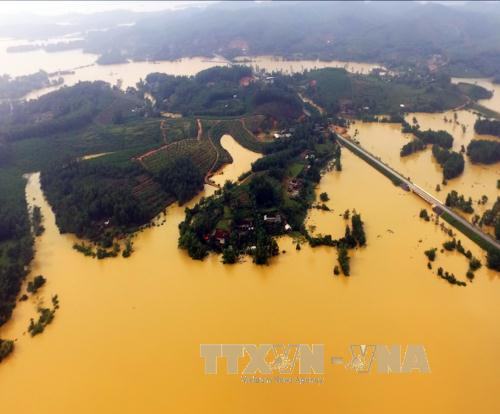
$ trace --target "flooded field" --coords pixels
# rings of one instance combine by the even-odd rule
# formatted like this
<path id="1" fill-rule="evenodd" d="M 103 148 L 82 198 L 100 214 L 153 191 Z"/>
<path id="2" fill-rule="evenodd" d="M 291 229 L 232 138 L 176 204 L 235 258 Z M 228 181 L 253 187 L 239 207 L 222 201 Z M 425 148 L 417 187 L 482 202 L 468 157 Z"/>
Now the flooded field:
<path id="1" fill-rule="evenodd" d="M 95 63 L 98 56 L 94 54 L 85 53 L 81 50 L 74 50 L 50 53 L 41 50 L 19 53 L 7 53 L 6 49 L 11 46 L 24 45 L 30 43 L 24 40 L 0 39 L 0 60 L 2 64 L 0 75 L 4 73 L 14 77 L 33 73 L 39 70 L 44 70 L 50 73 L 60 71 L 71 71 L 75 73 L 62 75 L 65 85 L 70 86 L 80 81 L 86 81 L 103 80 L 113 85 L 119 84 L 122 88 L 134 87 L 138 81 L 153 72 L 160 72 L 175 75 L 184 75 L 189 76 L 214 66 L 231 64 L 226 60 L 220 57 L 207 58 L 203 57 L 185 58 L 173 61 L 149 61 L 107 65 L 99 65 Z M 241 59 L 241 63 L 269 71 L 280 71 L 286 73 L 300 72 L 309 69 L 329 67 L 342 67 L 352 72 L 359 73 L 366 73 L 381 65 L 366 63 L 334 61 L 304 60 L 288 60 L 270 56 L 260 56 Z M 55 86 L 34 91 L 26 95 L 24 99 L 34 99 L 55 90 L 62 86 Z M 58 38 L 51 41 L 66 41 L 72 39 Z"/>
<path id="2" fill-rule="evenodd" d="M 202 262 L 192 260 L 177 248 L 178 224 L 183 218 L 184 207 L 173 206 L 166 211 L 166 224 L 143 231 L 134 240 L 136 250 L 130 259 L 119 258 L 100 261 L 86 258 L 72 249 L 73 237 L 58 233 L 51 209 L 44 200 L 37 174 L 30 176 L 27 187 L 27 201 L 42 207 L 46 232 L 38 239 L 31 277 L 41 273 L 49 280 L 36 298 L 19 304 L 11 321 L 0 330 L 1 337 L 16 338 L 16 353 L 0 365 L 0 404 L 5 412 L 14 412 L 23 400 L 23 413 L 156 412 L 255 412 L 264 406 L 275 411 L 299 412 L 307 410 L 311 403 L 347 414 L 366 411 L 419 413 L 425 411 L 449 413 L 460 411 L 499 412 L 498 400 L 486 398 L 497 390 L 500 301 L 498 276 L 482 267 L 467 287 L 451 286 L 427 269 L 423 251 L 447 240 L 439 227 L 416 218 L 424 203 L 398 188 L 348 151 L 343 151 L 343 171 L 327 173 L 317 191 L 329 193 L 332 212 L 312 211 L 308 223 L 318 226 L 316 232 L 343 234 L 345 224 L 339 213 L 355 207 L 366 223 L 368 246 L 352 253 L 350 278 L 331 276 L 337 253 L 331 248 L 311 249 L 305 245 L 297 252 L 291 238 L 281 238 L 279 247 L 285 251 L 268 266 L 257 267 L 248 260 L 235 266 L 224 266 L 214 254 Z M 324 343 L 327 354 L 349 358 L 350 343 L 417 344 L 425 345 L 432 373 L 403 375 L 357 374 L 343 367 L 326 364 L 323 384 L 242 384 L 238 375 L 204 376 L 199 343 Z M 25 332 L 39 300 L 49 301 L 52 294 L 58 294 L 62 305 L 53 322 L 40 337 L 30 338 Z M 465 281 L 466 259 L 457 253 L 438 254 L 436 266 L 443 266 Z M 222 142 L 242 167 L 253 156 L 228 137 Z M 219 177 L 234 179 L 245 170 L 236 164 Z M 464 239 L 464 245 L 482 258 L 479 248 Z M 380 398 L 390 387 L 392 398 Z M 214 187 L 207 187 L 205 195 L 214 191 Z M 434 398 L 421 398 L 432 393 Z"/>
<path id="3" fill-rule="evenodd" d="M 327 172 L 316 192 L 328 192 L 330 212 L 312 209 L 306 223 L 319 233 L 343 236 L 346 223 L 340 215 L 347 209 L 357 209 L 366 225 L 368 245 L 351 253 L 351 277 L 333 276 L 336 250 L 324 247 L 313 249 L 304 244 L 299 252 L 289 236 L 279 239 L 281 254 L 268 266 L 257 267 L 248 259 L 234 266 L 223 265 L 219 256 L 211 255 L 204 262 L 194 261 L 177 248 L 178 225 L 184 218 L 184 206 L 171 206 L 154 223 L 158 224 L 139 233 L 134 239 L 135 252 L 128 260 L 121 257 L 101 261 L 87 258 L 72 249 L 74 236 L 59 234 L 54 216 L 41 191 L 38 174 L 30 175 L 26 190 L 28 204 L 41 206 L 46 232 L 36 240 L 36 254 L 28 280 L 42 273 L 48 281 L 36 296 L 18 304 L 11 321 L 0 329 L 0 337 L 17 340 L 14 354 L 0 364 L 0 406 L 3 412 L 20 412 L 24 414 L 205 412 L 232 413 L 309 411 L 313 404 L 328 412 L 422 413 L 500 412 L 500 400 L 490 397 L 498 391 L 500 325 L 500 276 L 482 266 L 471 283 L 466 279 L 467 259 L 456 252 L 438 252 L 434 268 L 441 266 L 467 283 L 466 287 L 452 286 L 428 269 L 424 251 L 449 239 L 437 225 L 418 219 L 419 210 L 428 206 L 417 197 L 402 190 L 347 150 L 342 150 L 342 172 Z M 325 343 L 325 373 L 322 384 L 243 384 L 238 375 L 205 376 L 198 346 L 204 343 Z M 398 151 L 410 138 L 400 132 L 400 125 L 356 122 L 350 129 L 363 146 L 440 199 L 453 189 L 476 200 L 485 194 L 489 197 L 488 208 L 499 193 L 495 186 L 500 172 L 495 166 L 473 166 L 467 160 L 464 174 L 436 193 L 435 188 L 442 180 L 442 172 L 429 150 L 401 159 Z M 360 374 L 328 363 L 330 356 L 349 358 L 350 344 L 424 344 L 432 373 L 396 375 Z M 141 62 L 119 65 L 83 67 L 65 78 L 66 83 L 100 79 L 129 86 L 152 71 L 186 75 L 222 63 L 196 57 L 172 62 Z M 76 51 L 47 54 L 40 51 L 6 56 L 0 44 L 3 71 L 16 75 L 34 72 L 33 62 L 41 62 L 40 68 L 51 71 L 91 65 L 97 57 Z M 456 123 L 453 114 L 408 114 L 408 122 L 415 116 L 422 128 L 445 129 L 454 135 L 456 151 L 475 137 L 473 130 L 474 114 L 458 110 Z M 231 136 L 223 136 L 222 143 L 235 160 L 212 178 L 218 184 L 237 179 L 260 155 L 244 149 Z M 249 63 L 269 70 L 296 71 L 327 66 L 343 67 L 346 62 L 288 61 L 260 56 Z M 55 293 L 62 304 L 44 334 L 31 338 L 26 330 L 40 303 L 48 304 Z M 483 251 L 460 234 L 463 245 L 484 262 Z M 378 65 L 349 63 L 349 70 L 364 72 Z M 216 189 L 208 185 L 200 196 L 212 194 Z"/>
<path id="4" fill-rule="evenodd" d="M 493 95 L 491 99 L 486 99 L 480 100 L 477 102 L 487 108 L 500 113 L 500 84 L 493 83 L 490 79 L 482 78 L 453 78 L 452 82 L 456 83 L 461 82 L 476 84 L 485 88 L 488 90 L 493 92 Z"/>
<path id="5" fill-rule="evenodd" d="M 473 165 L 465 155 L 465 166 L 464 173 L 455 179 L 449 180 L 446 186 L 442 184 L 443 177 L 442 169 L 432 156 L 431 147 L 423 151 L 415 153 L 404 158 L 400 157 L 400 148 L 414 137 L 410 134 L 402 134 L 400 124 L 376 123 L 364 123 L 358 121 L 351 125 L 349 132 L 351 136 L 355 136 L 362 146 L 401 173 L 442 201 L 444 201 L 449 191 L 454 190 L 463 195 L 477 201 L 485 194 L 488 198 L 488 202 L 484 205 L 474 205 L 477 214 L 481 214 L 485 209 L 490 208 L 500 193 L 497 187 L 497 181 L 500 177 L 500 169 L 495 165 Z M 473 113 L 465 110 L 433 114 L 423 113 L 411 113 L 406 116 L 406 121 L 412 123 L 414 117 L 422 129 L 445 130 L 454 136 L 453 150 L 460 151 L 462 145 L 466 148 L 472 139 L 499 139 L 494 137 L 475 134 L 473 127 L 476 117 Z M 442 191 L 436 191 L 438 183 Z"/>
<path id="6" fill-rule="evenodd" d="M 242 57 L 235 59 L 245 64 L 248 64 L 257 69 L 264 69 L 268 72 L 273 72 L 273 71 L 291 74 L 292 73 L 303 72 L 306 70 L 318 69 L 331 67 L 340 68 L 344 68 L 348 71 L 354 73 L 367 74 L 376 68 L 383 68 L 383 66 L 379 64 L 359 62 L 340 61 L 336 60 L 331 61 L 313 60 L 290 60 L 273 56 L 259 56 L 255 57 Z"/>

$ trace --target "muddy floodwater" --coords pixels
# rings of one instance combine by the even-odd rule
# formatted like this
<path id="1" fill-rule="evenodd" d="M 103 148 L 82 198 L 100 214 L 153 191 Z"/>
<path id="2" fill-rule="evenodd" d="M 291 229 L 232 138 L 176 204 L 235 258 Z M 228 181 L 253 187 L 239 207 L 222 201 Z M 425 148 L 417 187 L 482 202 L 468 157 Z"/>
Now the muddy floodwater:
<path id="1" fill-rule="evenodd" d="M 37 296 L 19 304 L 10 322 L 0 329 L 0 337 L 16 339 L 16 352 L 0 365 L 0 404 L 2 411 L 43 414 L 65 413 L 254 412 L 306 412 L 313 407 L 326 412 L 359 413 L 363 412 L 408 413 L 435 412 L 446 413 L 469 412 L 495 413 L 500 411 L 499 400 L 491 397 L 498 391 L 500 363 L 498 356 L 500 312 L 498 275 L 482 267 L 467 287 L 451 286 L 427 269 L 423 250 L 440 245 L 447 238 L 437 225 L 417 219 L 424 202 L 399 188 L 345 149 L 342 156 L 343 172 L 328 172 L 317 189 L 329 193 L 331 212 L 312 210 L 308 222 L 319 232 L 342 235 L 346 224 L 339 214 L 355 207 L 365 221 L 369 245 L 352 253 L 350 278 L 332 276 L 336 250 L 323 248 L 297 250 L 289 237 L 279 239 L 280 249 L 286 250 L 267 266 L 257 267 L 249 261 L 226 267 L 215 254 L 202 261 L 194 261 L 177 248 L 178 225 L 184 216 L 184 207 L 172 206 L 166 210 L 166 223 L 140 232 L 134 240 L 135 252 L 129 259 L 118 258 L 101 261 L 87 258 L 72 249 L 73 237 L 59 234 L 52 213 L 41 192 L 38 173 L 30 176 L 26 190 L 28 203 L 41 206 L 46 230 L 36 243 L 37 252 L 29 278 L 42 273 L 48 280 Z M 205 375 L 198 347 L 205 343 L 316 343 L 325 345 L 325 373 L 320 384 L 243 384 L 239 375 L 226 375 L 224 369 L 217 375 Z M 424 344 L 432 372 L 428 374 L 359 374 L 328 362 L 332 355 L 350 359 L 349 344 Z M 25 331 L 39 301 L 48 302 L 52 294 L 58 294 L 61 305 L 52 324 L 40 335 L 32 339 Z M 236 179 L 258 155 L 243 149 L 230 136 L 221 141 L 237 162 L 216 178 Z M 467 260 L 458 253 L 438 253 L 436 263 L 466 281 Z M 464 245 L 478 257 L 483 256 L 476 246 L 462 237 Z M 205 196 L 215 189 L 206 187 Z"/>
<path id="2" fill-rule="evenodd" d="M 257 69 L 264 69 L 269 72 L 279 72 L 291 74 L 292 73 L 303 72 L 306 70 L 319 69 L 331 67 L 338 68 L 343 68 L 350 72 L 355 73 L 367 74 L 376 68 L 384 68 L 380 64 L 360 62 L 355 62 L 334 60 L 330 61 L 316 60 L 291 60 L 274 56 L 259 56 L 255 57 L 241 57 L 234 59 L 244 64 L 248 64 Z"/>
<path id="3" fill-rule="evenodd" d="M 145 78 L 149 73 L 158 72 L 167 73 L 173 75 L 183 75 L 190 76 L 211 67 L 231 64 L 222 57 L 217 56 L 210 58 L 202 57 L 184 58 L 173 61 L 152 61 L 134 62 L 106 65 L 99 65 L 95 63 L 99 55 L 84 52 L 80 49 L 49 53 L 43 50 L 37 50 L 19 53 L 7 53 L 7 47 L 30 44 L 62 42 L 72 40 L 72 38 L 56 38 L 45 41 L 33 41 L 6 39 L 0 39 L 0 59 L 2 63 L 0 74 L 8 74 L 12 77 L 31 74 L 39 70 L 44 70 L 50 73 L 61 71 L 73 71 L 60 75 L 64 80 L 64 85 L 70 86 L 80 81 L 86 81 L 103 80 L 113 85 L 118 85 L 123 88 L 134 87 L 139 80 Z M 290 60 L 269 56 L 239 58 L 240 63 L 271 72 L 276 71 L 287 73 L 301 72 L 307 69 L 317 69 L 327 67 L 342 67 L 349 71 L 357 73 L 369 73 L 373 68 L 382 67 L 377 64 L 337 61 L 301 60 Z M 33 91 L 26 95 L 24 99 L 35 99 L 62 86 L 58 85 Z"/>
<path id="4" fill-rule="evenodd" d="M 446 195 L 452 190 L 456 190 L 460 194 L 471 198 L 476 202 L 485 194 L 488 198 L 488 202 L 484 205 L 474 204 L 475 213 L 481 215 L 484 210 L 492 206 L 500 192 L 497 188 L 497 182 L 500 178 L 500 169 L 497 164 L 490 165 L 472 164 L 465 155 L 465 166 L 463 175 L 448 181 L 446 186 L 442 184 L 443 178 L 442 169 L 432 155 L 431 145 L 425 150 L 406 157 L 400 157 L 400 148 L 413 138 L 413 134 L 402 134 L 400 124 L 378 123 L 364 123 L 357 120 L 349 129 L 350 135 L 358 140 L 362 146 L 401 173 L 442 201 L 446 200 Z M 476 116 L 471 111 L 461 110 L 435 114 L 423 113 L 411 113 L 406 116 L 407 122 L 412 123 L 414 117 L 422 129 L 445 130 L 454 136 L 453 150 L 460 152 L 462 145 L 466 148 L 472 139 L 485 139 L 500 140 L 492 136 L 475 134 L 474 127 Z M 436 191 L 439 183 L 441 190 Z"/>
<path id="5" fill-rule="evenodd" d="M 456 83 L 460 82 L 464 82 L 474 84 L 481 86 L 490 91 L 494 93 L 492 97 L 493 98 L 480 100 L 477 102 L 485 107 L 497 112 L 500 113 L 500 84 L 493 83 L 490 79 L 482 78 L 453 78 L 452 82 Z"/>

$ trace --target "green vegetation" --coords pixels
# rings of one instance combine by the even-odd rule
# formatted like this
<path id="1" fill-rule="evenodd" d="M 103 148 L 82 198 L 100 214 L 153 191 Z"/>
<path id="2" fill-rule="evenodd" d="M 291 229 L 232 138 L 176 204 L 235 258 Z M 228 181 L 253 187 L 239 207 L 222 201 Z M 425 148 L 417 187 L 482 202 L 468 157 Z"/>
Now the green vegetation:
<path id="1" fill-rule="evenodd" d="M 479 119 L 475 122 L 474 126 L 474 130 L 479 134 L 483 134 L 494 135 L 500 137 L 500 120 Z"/>
<path id="2" fill-rule="evenodd" d="M 480 225 L 484 225 L 494 227 L 495 237 L 500 240 L 500 197 L 497 198 L 492 208 L 485 211 L 480 221 Z"/>
<path id="3" fill-rule="evenodd" d="M 143 170 L 137 165 L 122 166 L 110 163 L 95 162 L 92 160 L 84 162 L 72 162 L 62 167 L 58 166 L 46 170 L 41 177 L 42 187 L 48 200 L 54 207 L 57 225 L 62 233 L 73 233 L 80 237 L 101 241 L 105 247 L 110 247 L 114 237 L 127 232 L 131 228 L 136 228 L 145 223 L 163 208 L 167 196 L 158 183 L 151 182 L 151 178 L 146 176 Z"/>
<path id="4" fill-rule="evenodd" d="M 472 163 L 492 164 L 500 162 L 500 142 L 485 140 L 472 140 L 467 147 L 467 153 Z"/>
<path id="5" fill-rule="evenodd" d="M 419 217 L 423 219 L 428 222 L 429 220 L 430 222 L 430 218 L 426 209 L 421 209 L 420 214 L 419 212 Z"/>
<path id="6" fill-rule="evenodd" d="M 360 246 L 364 246 L 366 243 L 366 237 L 364 229 L 364 224 L 359 214 L 353 214 L 351 219 L 352 221 L 352 235 L 353 237 L 357 242 Z"/>
<path id="7" fill-rule="evenodd" d="M 454 227 L 487 252 L 487 265 L 491 268 L 497 270 L 500 264 L 500 260 L 498 261 L 496 260 L 500 259 L 500 252 L 498 248 L 487 239 L 481 237 L 474 232 L 462 223 L 451 216 L 447 212 L 442 212 L 440 217 Z"/>
<path id="8" fill-rule="evenodd" d="M 425 251 L 424 254 L 426 255 L 429 260 L 429 261 L 433 262 L 435 260 L 436 256 L 436 254 L 437 248 L 432 248 L 430 249 Z"/>
<path id="9" fill-rule="evenodd" d="M 416 152 L 421 151 L 427 148 L 427 146 L 424 142 L 419 139 L 415 139 L 402 146 L 400 152 L 400 156 L 403 157 L 410 155 Z"/>
<path id="10" fill-rule="evenodd" d="M 43 217 L 39 206 L 35 206 L 33 207 L 32 216 L 32 221 L 33 231 L 35 235 L 37 237 L 41 235 L 45 230 L 44 226 L 42 224 Z"/>
<path id="11" fill-rule="evenodd" d="M 462 174 L 464 169 L 465 163 L 463 155 L 459 153 L 445 149 L 443 149 L 437 145 L 433 145 L 432 150 L 433 155 L 436 159 L 439 164 L 443 167 L 443 176 L 445 180 L 455 178 Z"/>
<path id="12" fill-rule="evenodd" d="M 211 197 L 202 200 L 192 209 L 186 209 L 186 219 L 180 226 L 179 247 L 186 250 L 193 259 L 203 259 L 209 251 L 223 253 L 223 263 L 235 263 L 241 254 L 250 254 L 256 264 L 266 264 L 269 258 L 280 253 L 274 237 L 289 231 L 296 231 L 305 235 L 304 221 L 307 211 L 314 199 L 313 189 L 320 178 L 320 171 L 332 157 L 340 156 L 333 135 L 327 132 L 320 132 L 312 122 L 296 125 L 295 132 L 289 137 L 275 142 L 266 147 L 266 155 L 252 165 L 253 177 L 238 185 L 228 182 Z M 290 166 L 299 162 L 304 164 L 302 171 L 296 176 L 290 174 Z M 357 230 L 361 240 L 363 236 L 361 219 Z"/>
<path id="13" fill-rule="evenodd" d="M 0 364 L 14 349 L 14 342 L 11 340 L 4 340 L 0 339 Z"/>
<path id="14" fill-rule="evenodd" d="M 203 188 L 203 175 L 195 163 L 191 159 L 186 157 L 187 158 L 178 158 L 166 165 L 159 174 L 158 179 L 163 191 L 165 191 L 169 194 L 171 194 L 182 204 L 189 200 Z"/>
<path id="15" fill-rule="evenodd" d="M 25 95 L 34 90 L 61 84 L 63 82 L 62 78 L 51 80 L 47 72 L 40 70 L 39 72 L 28 75 L 20 76 L 13 78 L 6 74 L 0 76 L 0 100 L 5 99 L 17 99 L 21 98 Z"/>
<path id="16" fill-rule="evenodd" d="M 126 258 L 130 257 L 134 250 L 133 247 L 133 243 L 130 238 L 128 238 L 125 243 L 125 248 L 122 253 L 122 255 L 125 259 Z"/>
<path id="17" fill-rule="evenodd" d="M 327 193 L 325 192 L 324 192 L 320 194 L 320 199 L 322 202 L 326 202 L 329 201 L 329 197 Z"/>
<path id="18" fill-rule="evenodd" d="M 380 76 L 378 72 L 370 75 L 350 74 L 344 69 L 327 68 L 305 72 L 303 75 L 295 75 L 294 79 L 301 88 L 305 90 L 305 95 L 322 107 L 330 114 L 344 113 L 348 115 L 355 115 L 361 119 L 372 120 L 374 115 L 383 114 L 389 114 L 389 119 L 395 119 L 402 120 L 401 113 L 407 111 L 436 112 L 456 107 L 465 103 L 467 99 L 457 86 L 451 83 L 449 77 L 443 75 L 436 77 L 424 72 L 420 73 L 407 71 L 389 76 Z"/>
<path id="19" fill-rule="evenodd" d="M 111 51 L 106 53 L 105 53 L 98 58 L 96 62 L 97 64 L 102 65 L 106 65 L 123 63 L 127 63 L 129 61 L 118 51 Z"/>
<path id="20" fill-rule="evenodd" d="M 463 195 L 459 195 L 454 189 L 447 195 L 445 203 L 447 207 L 457 208 L 466 213 L 470 214 L 474 212 L 472 205 L 472 197 L 465 201 L 465 197 Z"/>
<path id="21" fill-rule="evenodd" d="M 412 133 L 417 138 L 424 144 L 427 145 L 431 144 L 440 147 L 444 149 L 448 149 L 452 148 L 453 142 L 453 136 L 447 132 L 443 130 L 435 131 L 429 129 L 425 131 L 421 131 L 417 125 L 412 126 L 405 121 L 403 121 L 402 125 L 402 132 L 407 133 Z M 419 148 L 422 144 L 417 144 L 413 144 Z"/>
<path id="22" fill-rule="evenodd" d="M 461 82 L 457 85 L 460 91 L 473 100 L 485 99 L 489 99 L 493 96 L 492 92 L 478 85 L 467 83 Z"/>
<path id="23" fill-rule="evenodd" d="M 346 248 L 342 246 L 338 248 L 338 255 L 337 259 L 341 270 L 345 277 L 350 275 L 350 257 L 349 259 L 347 248 Z"/>
<path id="24" fill-rule="evenodd" d="M 22 282 L 27 273 L 26 267 L 33 257 L 33 238 L 30 231 L 30 224 L 26 202 L 24 195 L 24 179 L 13 171 L 9 169 L 0 169 L 0 287 L 0 326 L 9 319 L 16 302 L 17 295 L 19 294 Z"/>
<path id="25" fill-rule="evenodd" d="M 39 307 L 38 312 L 39 316 L 37 321 L 35 323 L 34 319 L 31 319 L 29 324 L 28 331 L 32 337 L 42 333 L 45 329 L 53 320 L 56 312 L 59 308 L 59 301 L 57 295 L 52 297 L 52 308 L 47 308 Z"/>
<path id="26" fill-rule="evenodd" d="M 280 120 L 299 117 L 302 112 L 302 104 L 298 97 L 285 82 L 275 82 L 268 84 L 262 82 L 244 81 L 249 79 L 253 80 L 252 68 L 234 65 L 230 67 L 216 67 L 204 70 L 193 77 L 175 76 L 158 73 L 149 74 L 143 83 L 138 85 L 140 92 L 151 94 L 157 103 L 157 110 L 180 113 L 186 116 L 239 116 L 251 113 L 264 114 Z"/>
<path id="27" fill-rule="evenodd" d="M 36 294 L 39 289 L 46 284 L 46 279 L 41 275 L 37 275 L 39 276 L 35 276 L 33 280 L 28 282 L 27 289 L 28 292 L 32 294 Z"/>
<path id="28" fill-rule="evenodd" d="M 493 249 L 489 249 L 487 253 L 487 266 L 491 269 L 498 271 L 500 271 L 500 251 Z"/>
<path id="29" fill-rule="evenodd" d="M 437 275 L 448 282 L 449 283 L 453 285 L 464 286 L 466 286 L 466 283 L 457 279 L 453 273 L 451 274 L 446 271 L 445 271 L 440 267 L 439 269 L 438 267 Z"/>

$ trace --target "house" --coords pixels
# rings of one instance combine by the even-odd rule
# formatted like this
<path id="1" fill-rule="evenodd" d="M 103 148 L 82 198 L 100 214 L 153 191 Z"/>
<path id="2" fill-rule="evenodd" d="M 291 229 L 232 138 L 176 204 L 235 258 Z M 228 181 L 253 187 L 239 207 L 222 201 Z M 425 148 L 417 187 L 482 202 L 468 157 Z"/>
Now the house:
<path id="1" fill-rule="evenodd" d="M 270 224 L 280 224 L 281 222 L 281 215 L 278 213 L 274 214 L 265 214 L 263 218 L 265 223 Z"/>
<path id="2" fill-rule="evenodd" d="M 239 239 L 243 239 L 248 235 L 255 230 L 254 224 L 252 219 L 245 219 L 239 224 L 235 227 L 237 234 Z"/>
<path id="3" fill-rule="evenodd" d="M 305 150 L 300 154 L 300 158 L 303 160 L 313 160 L 315 157 L 315 155 L 313 151 L 309 150 Z"/>
<path id="4" fill-rule="evenodd" d="M 221 247 L 225 246 L 228 240 L 230 235 L 229 231 L 221 229 L 215 229 L 212 235 L 212 237 L 215 243 Z"/>
<path id="5" fill-rule="evenodd" d="M 290 197 L 298 197 L 303 186 L 303 181 L 299 179 L 293 178 L 288 181 L 287 188 L 287 192 L 289 193 Z"/>

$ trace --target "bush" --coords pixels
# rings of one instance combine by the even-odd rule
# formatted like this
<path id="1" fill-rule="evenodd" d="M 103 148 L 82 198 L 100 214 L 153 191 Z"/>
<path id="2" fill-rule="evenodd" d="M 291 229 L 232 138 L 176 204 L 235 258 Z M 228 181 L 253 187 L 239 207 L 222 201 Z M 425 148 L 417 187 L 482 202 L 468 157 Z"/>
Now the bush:
<path id="1" fill-rule="evenodd" d="M 34 281 L 29 281 L 27 287 L 27 291 L 32 294 L 34 294 L 46 283 L 46 279 L 41 275 L 37 275 L 33 280 Z"/>
<path id="2" fill-rule="evenodd" d="M 436 256 L 436 254 L 437 248 L 432 248 L 430 249 L 425 251 L 424 253 L 431 262 L 435 260 Z"/>

